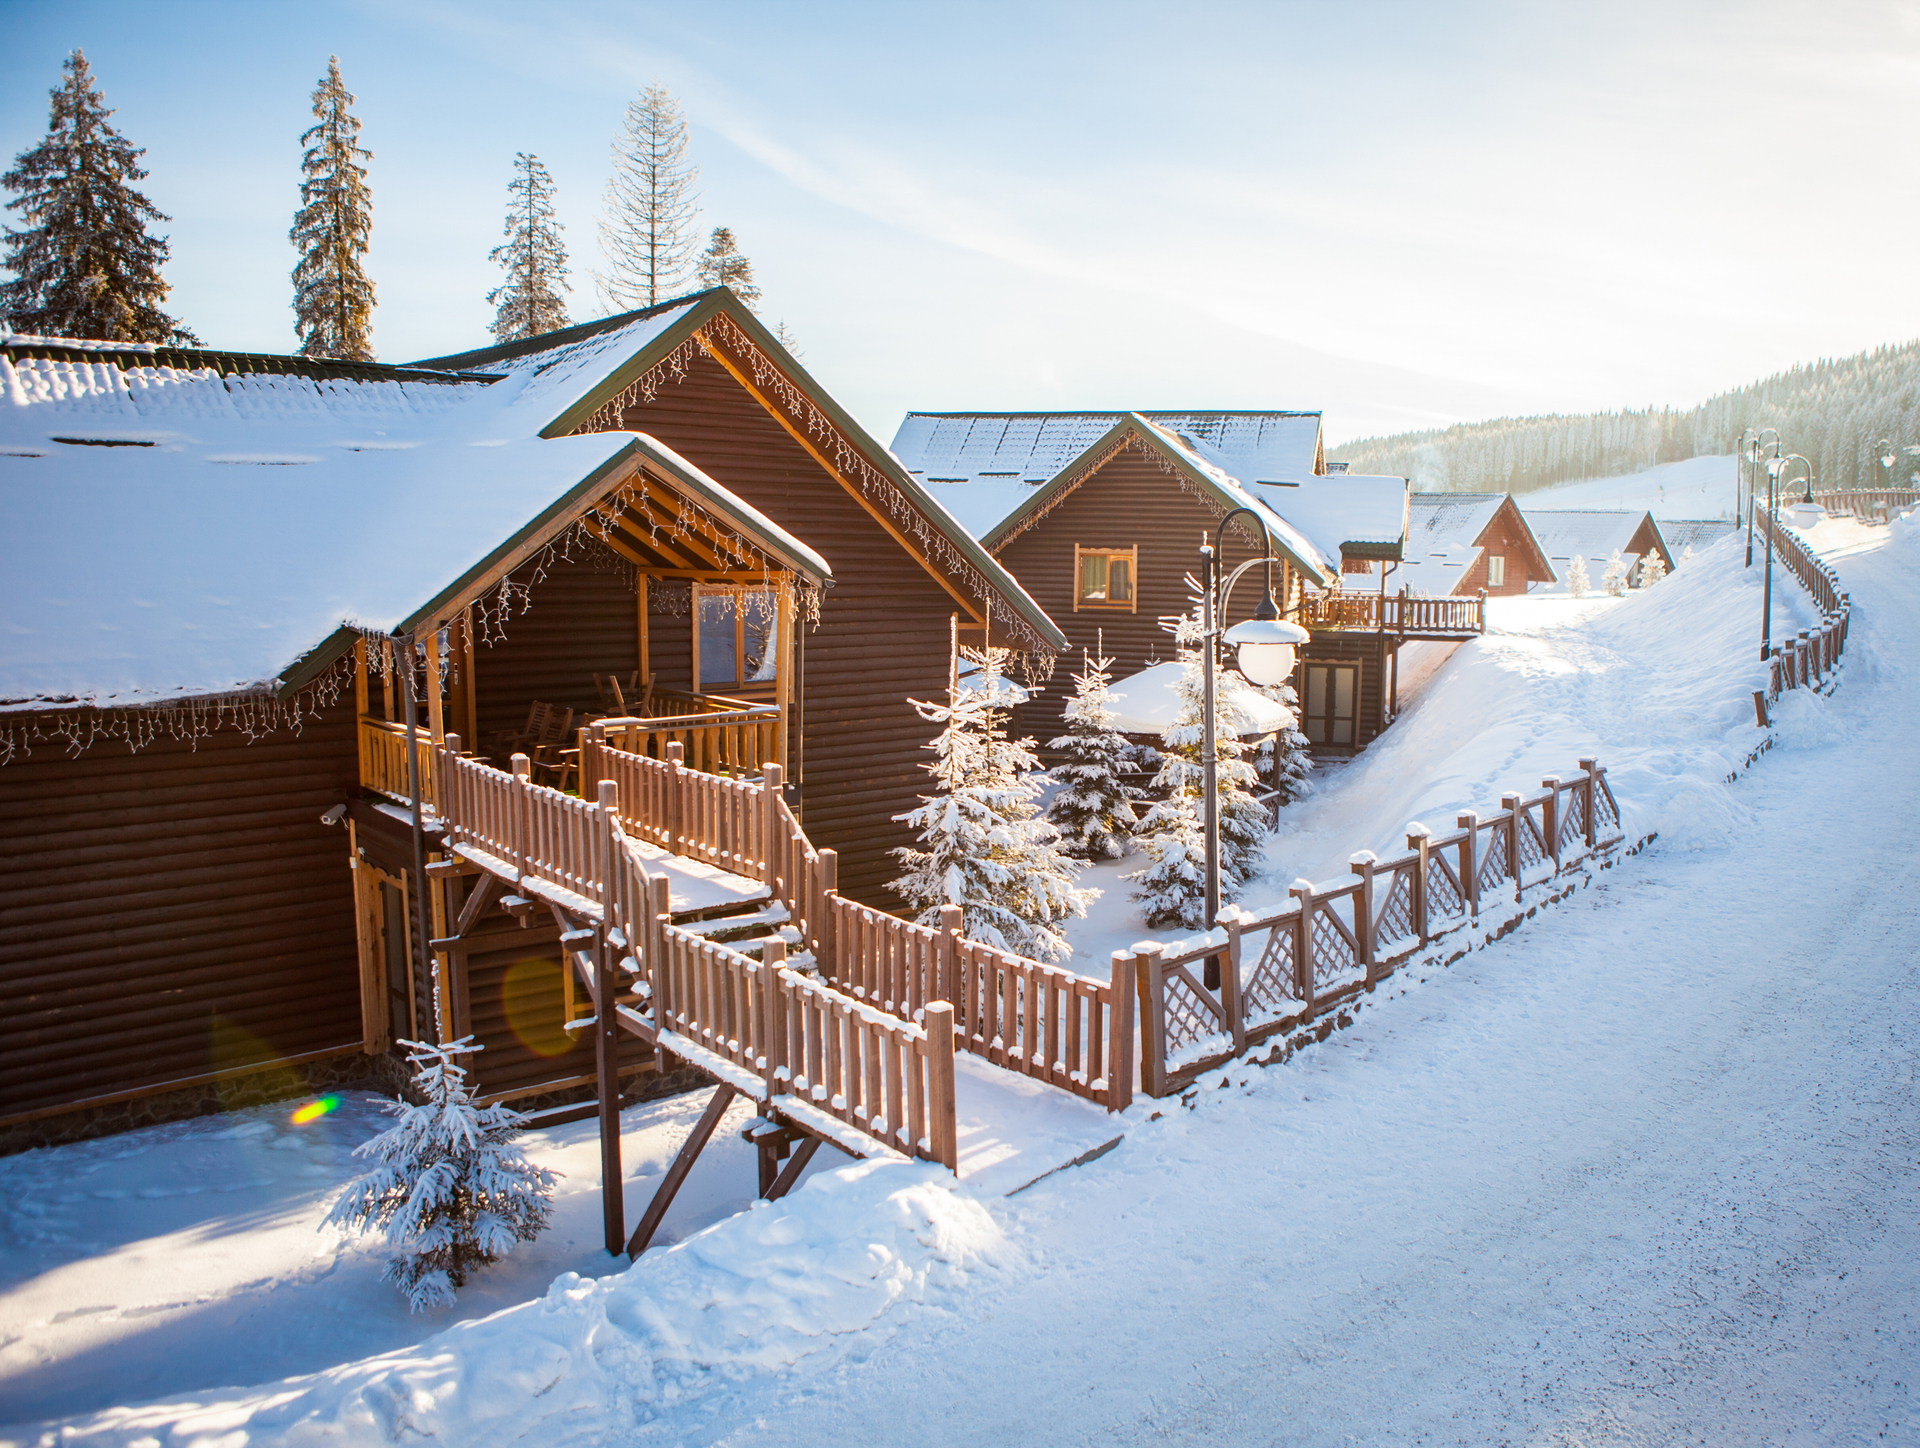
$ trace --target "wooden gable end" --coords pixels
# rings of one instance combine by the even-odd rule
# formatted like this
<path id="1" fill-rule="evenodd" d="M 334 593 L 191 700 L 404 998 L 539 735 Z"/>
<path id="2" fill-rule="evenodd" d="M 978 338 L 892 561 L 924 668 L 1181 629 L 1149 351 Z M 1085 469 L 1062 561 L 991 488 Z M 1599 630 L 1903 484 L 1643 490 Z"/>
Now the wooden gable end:
<path id="1" fill-rule="evenodd" d="M 1082 650 L 1104 649 L 1117 679 L 1176 656 L 1172 637 L 1158 621 L 1191 609 L 1186 574 L 1200 575 L 1202 535 L 1211 535 L 1223 514 L 1135 447 L 1115 452 L 1036 520 L 996 548 L 995 555 L 1066 634 L 1072 647 L 1045 691 L 1020 708 L 1019 727 L 1044 745 L 1061 731 L 1062 712 Z M 1137 549 L 1135 600 L 1131 608 L 1102 605 L 1077 607 L 1079 551 Z M 1230 623 L 1251 617 L 1260 597 L 1261 580 L 1257 568 L 1242 579 L 1233 592 Z M 1228 570 L 1261 552 L 1236 528 L 1223 549 Z M 1298 574 L 1278 559 L 1274 566 L 1275 597 L 1283 605 L 1298 592 Z"/>
<path id="2" fill-rule="evenodd" d="M 1649 512 L 1641 520 L 1624 552 L 1643 557 L 1650 551 L 1658 550 L 1669 572 L 1674 566 L 1674 560 L 1666 547 Z"/>
<path id="3" fill-rule="evenodd" d="M 890 851 L 912 842 L 912 833 L 891 817 L 914 807 L 928 786 L 925 746 L 934 733 L 906 700 L 943 700 L 947 681 L 951 618 L 963 604 L 882 519 L 849 491 L 809 448 L 721 363 L 704 354 L 687 360 L 684 375 L 622 410 L 619 426 L 652 435 L 825 558 L 836 584 L 823 592 L 819 625 L 800 630 L 800 750 L 790 769 L 801 788 L 806 827 L 814 844 L 839 851 L 841 893 L 874 905 L 894 905 L 886 886 L 902 869 Z M 961 622 L 973 622 L 978 609 L 968 608 Z"/>
<path id="4" fill-rule="evenodd" d="M 1473 543 L 1483 551 L 1473 566 L 1465 570 L 1451 593 L 1469 597 L 1483 590 L 1492 596 L 1525 594 L 1530 585 L 1552 583 L 1554 576 L 1551 565 L 1527 526 L 1511 494 L 1505 498 Z M 1503 581 L 1497 585 L 1491 583 L 1491 560 L 1496 557 L 1503 559 Z"/>

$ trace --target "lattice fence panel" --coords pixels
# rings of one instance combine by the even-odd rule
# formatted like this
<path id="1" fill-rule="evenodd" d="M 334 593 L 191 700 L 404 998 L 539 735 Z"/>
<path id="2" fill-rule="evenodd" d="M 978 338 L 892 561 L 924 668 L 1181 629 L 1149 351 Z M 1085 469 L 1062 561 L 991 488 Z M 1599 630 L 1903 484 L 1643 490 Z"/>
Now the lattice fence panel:
<path id="1" fill-rule="evenodd" d="M 1412 888 L 1413 882 L 1411 870 L 1396 870 L 1391 877 L 1390 884 L 1376 917 L 1376 939 L 1383 941 L 1395 941 L 1412 937 L 1415 933 L 1412 912 Z"/>
<path id="2" fill-rule="evenodd" d="M 1455 883 L 1453 873 L 1445 860 L 1437 856 L 1430 856 L 1429 861 L 1427 900 L 1430 920 L 1444 918 L 1464 912 L 1465 904 L 1460 891 Z"/>
<path id="3" fill-rule="evenodd" d="M 1507 867 L 1508 837 L 1509 824 L 1502 824 L 1488 831 L 1485 853 L 1480 864 L 1477 883 L 1480 891 L 1496 888 L 1508 879 Z"/>
<path id="4" fill-rule="evenodd" d="M 1285 1015 L 1288 1005 L 1299 1004 L 1294 985 L 1294 946 L 1295 932 L 1291 920 L 1271 929 L 1254 968 L 1246 974 L 1242 989 L 1242 997 L 1249 1014 Z"/>
<path id="5" fill-rule="evenodd" d="M 1170 973 L 1164 979 L 1165 1047 L 1170 1053 L 1199 1041 L 1223 1033 L 1219 1015 L 1178 975 Z"/>
<path id="6" fill-rule="evenodd" d="M 1561 817 L 1563 822 L 1562 839 L 1565 845 L 1577 846 L 1584 843 L 1586 829 L 1584 792 L 1580 790 L 1570 790 L 1562 797 L 1564 805 Z"/>
<path id="7" fill-rule="evenodd" d="M 1337 979 L 1354 968 L 1357 963 L 1354 949 L 1324 907 L 1314 913 L 1312 934 L 1313 974 L 1316 989 Z"/>
<path id="8" fill-rule="evenodd" d="M 1514 826 L 1519 832 L 1519 856 L 1521 868 L 1525 870 L 1544 862 L 1548 857 L 1542 832 L 1531 811 L 1519 811 Z"/>

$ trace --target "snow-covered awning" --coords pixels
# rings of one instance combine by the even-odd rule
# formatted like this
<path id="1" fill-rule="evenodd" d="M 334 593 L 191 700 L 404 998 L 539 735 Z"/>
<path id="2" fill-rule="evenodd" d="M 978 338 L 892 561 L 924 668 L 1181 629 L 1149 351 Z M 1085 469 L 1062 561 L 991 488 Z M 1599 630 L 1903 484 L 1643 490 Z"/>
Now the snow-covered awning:
<path id="1" fill-rule="evenodd" d="M 1176 720 L 1181 708 L 1177 687 L 1187 665 L 1177 661 L 1154 665 L 1113 685 L 1115 728 L 1124 733 L 1159 735 Z M 1243 736 L 1260 736 L 1293 726 L 1296 722 L 1291 710 L 1250 689 L 1236 690 L 1228 705 L 1233 711 L 1237 732 Z"/>

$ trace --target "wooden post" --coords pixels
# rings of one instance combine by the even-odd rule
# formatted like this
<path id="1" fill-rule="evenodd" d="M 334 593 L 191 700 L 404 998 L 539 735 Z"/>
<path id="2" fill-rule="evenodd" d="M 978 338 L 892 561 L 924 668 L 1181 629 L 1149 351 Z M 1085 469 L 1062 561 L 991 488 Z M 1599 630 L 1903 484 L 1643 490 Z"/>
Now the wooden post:
<path id="1" fill-rule="evenodd" d="M 785 1052 L 787 1036 L 783 996 L 778 983 L 779 972 L 785 965 L 786 943 L 782 937 L 774 936 L 766 941 L 762 949 L 762 969 L 758 973 L 757 1001 L 762 1032 L 762 1045 L 765 1051 L 762 1070 L 766 1098 L 769 1102 L 784 1089 L 777 1079 L 779 1071 L 788 1064 Z"/>
<path id="2" fill-rule="evenodd" d="M 1549 791 L 1542 807 L 1543 832 L 1549 855 L 1553 861 L 1555 874 L 1559 872 L 1561 861 L 1560 832 L 1560 780 L 1558 775 L 1544 778 L 1541 785 Z"/>
<path id="3" fill-rule="evenodd" d="M 355 728 L 357 751 L 357 783 L 364 785 L 368 783 L 368 742 L 365 721 L 368 712 L 369 696 L 367 641 L 363 635 L 355 641 Z"/>
<path id="4" fill-rule="evenodd" d="M 1799 681 L 1802 687 L 1808 686 L 1812 681 L 1810 675 L 1810 630 L 1803 629 L 1798 632 L 1796 651 Z"/>
<path id="5" fill-rule="evenodd" d="M 1361 878 L 1360 890 L 1354 897 L 1354 932 L 1359 964 L 1363 967 L 1366 985 L 1370 989 L 1376 982 L 1376 954 L 1373 941 L 1375 920 L 1374 879 L 1378 858 L 1373 852 L 1363 850 L 1350 856 L 1350 870 Z"/>
<path id="6" fill-rule="evenodd" d="M 438 746 L 444 739 L 443 695 L 440 662 L 439 626 L 430 624 L 423 636 L 424 650 L 424 683 L 427 690 L 429 733 L 431 741 Z"/>
<path id="7" fill-rule="evenodd" d="M 514 791 L 512 809 L 512 830 L 510 838 L 512 861 L 518 875 L 525 876 L 530 843 L 530 758 L 522 753 L 514 753 L 510 760 L 510 770 L 519 787 Z"/>
<path id="8" fill-rule="evenodd" d="M 462 746 L 462 736 L 456 733 L 448 733 L 435 768 L 440 787 L 436 797 L 436 811 L 447 829 L 446 839 L 450 842 L 455 838 L 462 823 L 472 823 L 465 819 L 459 797 L 460 777 L 452 762 L 460 757 Z"/>
<path id="9" fill-rule="evenodd" d="M 1110 963 L 1110 1019 L 1106 1036 L 1107 1059 L 1105 1069 L 1108 1091 L 1108 1110 L 1116 1112 L 1126 1111 L 1132 1103 L 1135 1071 L 1135 968 L 1133 955 L 1125 951 L 1114 951 Z"/>
<path id="10" fill-rule="evenodd" d="M 764 860 L 762 880 L 778 899 L 783 889 L 789 893 L 786 902 L 790 904 L 791 882 L 781 883 L 780 861 L 783 854 L 778 842 L 783 834 L 779 805 L 782 797 L 784 770 L 778 762 L 766 762 L 762 768 L 763 809 L 761 826 L 763 837 L 761 851 Z"/>
<path id="11" fill-rule="evenodd" d="M 1246 1048 L 1245 1016 L 1240 991 L 1240 975 L 1243 925 L 1240 907 L 1231 905 L 1223 910 L 1218 918 L 1227 930 L 1227 941 L 1221 967 L 1220 997 L 1235 1055 Z"/>
<path id="12" fill-rule="evenodd" d="M 927 1123 L 930 1151 L 934 1160 L 957 1172 L 957 1128 L 955 1102 L 953 1009 L 950 1003 L 936 1002 L 925 1006 L 923 1019 L 928 1051 L 928 1074 Z"/>
<path id="13" fill-rule="evenodd" d="M 1522 795 L 1518 793 L 1506 793 L 1501 796 L 1502 807 L 1509 817 L 1507 870 L 1513 884 L 1515 899 L 1519 898 L 1521 887 L 1520 830 L 1523 822 Z"/>
<path id="14" fill-rule="evenodd" d="M 596 847 L 605 916 L 594 937 L 596 1023 L 594 1028 L 605 1243 L 609 1254 L 620 1253 L 625 1236 L 618 1071 L 619 1031 L 616 1015 L 617 976 L 614 948 L 608 936 L 613 926 L 609 877 L 614 845 L 612 819 L 617 810 L 617 783 L 603 779 L 598 788 L 599 814 Z M 563 967 L 571 977 L 573 966 L 563 955 Z"/>
<path id="15" fill-rule="evenodd" d="M 1581 785 L 1585 844 L 1589 854 L 1593 851 L 1597 838 L 1595 815 L 1596 780 L 1598 767 L 1597 758 L 1584 758 L 1577 761 L 1585 777 Z"/>
<path id="16" fill-rule="evenodd" d="M 625 1246 L 629 1259 L 635 1259 L 646 1250 L 677 1193 L 736 1093 L 734 1087 L 722 1082 L 716 1089 L 696 1127 L 675 1157 L 647 1209 Z"/>
<path id="17" fill-rule="evenodd" d="M 1143 1088 L 1148 1096 L 1158 1098 L 1166 1093 L 1166 1077 L 1164 1011 L 1164 989 L 1160 967 L 1160 945 L 1156 942 L 1144 942 L 1135 946 L 1136 985 L 1140 1002 L 1141 1075 Z"/>
<path id="18" fill-rule="evenodd" d="M 1479 911 L 1479 868 L 1478 849 L 1479 819 L 1476 812 L 1468 811 L 1457 814 L 1456 825 L 1466 833 L 1460 847 L 1459 860 L 1460 878 L 1465 905 L 1471 918 L 1477 919 Z"/>
<path id="19" fill-rule="evenodd" d="M 839 979 L 840 971 L 839 946 L 832 902 L 837 895 L 837 850 L 823 849 L 818 851 L 819 913 L 817 964 L 832 978 Z"/>
<path id="20" fill-rule="evenodd" d="M 477 685 L 473 627 L 473 608 L 469 606 L 463 611 L 461 634 L 461 664 L 464 698 L 463 721 L 468 736 L 478 741 L 480 737 L 477 720 Z"/>
<path id="21" fill-rule="evenodd" d="M 645 913 L 646 931 L 643 966 L 650 984 L 656 1030 L 669 1029 L 669 1016 L 673 1005 L 670 976 L 666 963 L 664 926 L 668 918 L 670 907 L 668 875 L 647 875 Z"/>
<path id="22" fill-rule="evenodd" d="M 685 749 L 682 743 L 674 741 L 666 744 L 666 757 L 668 765 L 668 775 L 663 823 L 666 835 L 666 848 L 669 853 L 685 853 L 682 849 L 684 762 Z"/>
<path id="23" fill-rule="evenodd" d="M 936 941 L 937 977 L 933 998 L 960 1005 L 959 950 L 964 914 L 962 907 L 948 904 L 940 907 L 939 935 Z M 959 1018 L 963 1027 L 969 1026 L 974 1003 L 965 1002 Z"/>
<path id="24" fill-rule="evenodd" d="M 1408 848 L 1416 853 L 1415 873 L 1411 894 L 1411 911 L 1414 929 L 1421 947 L 1425 947 L 1430 938 L 1428 896 L 1430 833 L 1423 824 L 1409 824 L 1406 837 Z"/>
<path id="25" fill-rule="evenodd" d="M 1301 877 L 1289 889 L 1289 893 L 1297 902 L 1298 910 L 1294 926 L 1295 933 L 1294 948 L 1295 996 L 1302 1002 L 1302 1021 L 1311 1021 L 1315 1013 L 1315 975 L 1313 957 L 1312 913 L 1314 906 L 1314 884 Z"/>

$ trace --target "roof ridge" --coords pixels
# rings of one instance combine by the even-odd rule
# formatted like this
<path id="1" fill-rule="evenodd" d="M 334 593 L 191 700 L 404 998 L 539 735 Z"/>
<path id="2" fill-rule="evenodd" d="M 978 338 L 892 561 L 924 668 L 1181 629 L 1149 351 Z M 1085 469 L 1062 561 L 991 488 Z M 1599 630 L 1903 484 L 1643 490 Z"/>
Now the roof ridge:
<path id="1" fill-rule="evenodd" d="M 725 288 L 715 287 L 682 295 L 650 306 L 591 320 L 507 343 L 498 343 L 460 352 L 422 359 L 415 366 L 463 364 L 476 366 L 494 362 L 507 361 L 566 346 L 690 304 Z"/>

